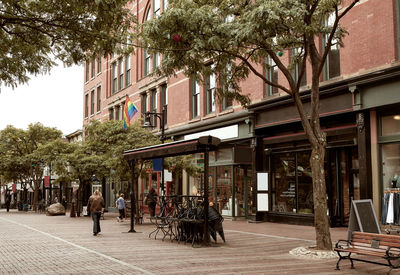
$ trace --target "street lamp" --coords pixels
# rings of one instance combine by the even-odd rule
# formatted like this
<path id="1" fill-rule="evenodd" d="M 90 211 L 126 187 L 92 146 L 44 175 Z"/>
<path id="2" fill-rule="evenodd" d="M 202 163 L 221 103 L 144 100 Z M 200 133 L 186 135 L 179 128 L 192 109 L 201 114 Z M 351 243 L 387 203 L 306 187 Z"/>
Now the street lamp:
<path id="1" fill-rule="evenodd" d="M 165 137 L 165 132 L 164 134 L 165 128 L 165 112 L 166 110 L 164 106 L 161 113 L 153 112 L 145 112 L 144 115 L 144 119 L 145 119 L 144 123 L 142 127 L 145 128 L 153 128 L 153 126 L 151 122 L 151 116 L 156 117 L 160 120 L 160 132 L 161 130 L 160 139 L 162 144 L 164 143 Z M 165 195 L 164 176 L 164 166 L 163 159 L 162 157 L 161 166 L 161 187 L 162 195 Z"/>

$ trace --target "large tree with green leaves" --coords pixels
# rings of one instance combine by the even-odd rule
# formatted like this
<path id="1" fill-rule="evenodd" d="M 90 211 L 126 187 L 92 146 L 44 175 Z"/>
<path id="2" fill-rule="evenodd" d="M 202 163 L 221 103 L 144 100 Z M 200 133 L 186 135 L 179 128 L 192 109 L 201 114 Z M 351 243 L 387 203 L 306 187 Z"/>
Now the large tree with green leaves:
<path id="1" fill-rule="evenodd" d="M 137 148 L 158 144 L 160 141 L 157 136 L 143 128 L 138 120 L 134 123 L 126 130 L 122 127 L 121 121 L 108 121 L 102 123 L 98 121 L 92 121 L 85 129 L 86 135 L 85 142 L 92 153 L 98 156 L 102 156 L 104 161 L 103 165 L 108 173 L 104 177 L 112 178 L 114 180 L 118 182 L 125 181 L 129 181 L 135 178 L 136 184 L 141 171 L 144 166 L 144 162 L 140 166 L 132 167 L 131 165 L 123 156 L 124 151 Z M 138 186 L 134 184 L 133 189 L 134 194 L 138 194 Z M 134 210 L 138 211 L 137 201 L 135 200 Z"/>
<path id="2" fill-rule="evenodd" d="M 312 171 L 315 221 L 317 249 L 332 249 L 327 210 L 324 163 L 327 140 L 325 133 L 321 130 L 319 114 L 319 87 L 322 71 L 332 44 L 339 43 L 346 33 L 338 23 L 359 0 L 252 0 L 171 0 L 168 9 L 155 19 L 145 22 L 141 36 L 142 46 L 162 54 L 162 63 L 155 73 L 171 76 L 178 70 L 183 70 L 186 75 L 196 78 L 216 72 L 223 87 L 231 87 L 232 89 L 217 89 L 218 95 L 233 97 L 245 106 L 250 103 L 248 95 L 240 89 L 240 83 L 253 73 L 268 85 L 274 86 L 291 96 L 312 149 L 310 161 Z M 307 109 L 302 100 L 300 90 L 301 79 L 305 72 L 307 62 L 311 65 L 312 71 L 311 92 L 311 106 Z M 286 84 L 272 82 L 265 75 L 263 71 L 269 67 L 266 63 L 267 58 L 272 59 L 288 83 Z M 281 52 L 295 49 L 296 53 L 288 64 L 282 61 Z M 293 70 L 297 64 L 299 70 L 298 79 L 294 78 Z M 320 46 L 318 42 L 322 36 L 326 39 L 325 45 Z M 333 18 L 332 24 L 326 24 L 329 15 Z M 211 61 L 214 66 L 208 66 Z"/>
<path id="3" fill-rule="evenodd" d="M 0 84 L 8 85 L 13 87 L 20 83 L 28 82 L 29 78 L 28 74 L 46 73 L 55 65 L 54 58 L 59 59 L 68 65 L 79 62 L 87 58 L 88 53 L 104 54 L 113 52 L 118 44 L 126 41 L 128 32 L 134 25 L 135 19 L 128 6 L 129 0 L 5 0 L 0 2 Z"/>
<path id="4" fill-rule="evenodd" d="M 39 123 L 34 124 L 30 124 L 27 130 L 18 129 L 12 126 L 8 126 L 0 132 L 0 172 L 6 180 L 13 181 L 17 181 L 22 184 L 27 183 L 31 184 L 34 192 L 34 208 L 36 209 L 39 189 L 43 179 L 43 172 L 46 165 L 47 167 L 49 158 L 44 153 L 43 147 L 56 140 L 61 138 L 62 132 L 54 128 L 46 127 Z"/>

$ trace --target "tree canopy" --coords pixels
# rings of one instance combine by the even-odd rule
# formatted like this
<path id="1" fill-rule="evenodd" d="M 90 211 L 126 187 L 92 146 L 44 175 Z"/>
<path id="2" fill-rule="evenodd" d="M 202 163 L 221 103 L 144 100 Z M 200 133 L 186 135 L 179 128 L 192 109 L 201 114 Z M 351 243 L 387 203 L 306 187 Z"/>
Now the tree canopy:
<path id="1" fill-rule="evenodd" d="M 38 195 L 38 191 L 43 178 L 44 167 L 47 166 L 51 157 L 44 153 L 48 150 L 43 149 L 48 147 L 50 143 L 61 138 L 61 131 L 54 128 L 46 127 L 39 123 L 35 124 L 30 124 L 27 130 L 18 129 L 12 126 L 8 126 L 0 132 L 0 173 L 3 177 L 5 181 L 19 182 L 24 189 L 26 189 L 29 183 L 34 191 L 34 203 L 36 204 Z M 52 152 L 52 155 L 54 155 L 53 149 L 48 151 Z"/>
<path id="2" fill-rule="evenodd" d="M 204 81 L 205 76 L 215 74 L 218 80 L 217 93 L 220 97 L 234 98 L 244 106 L 251 104 L 250 92 L 241 90 L 241 82 L 252 74 L 258 77 L 266 84 L 280 89 L 291 97 L 296 107 L 311 148 L 310 162 L 313 180 L 314 219 L 318 249 L 332 249 L 327 210 L 324 164 L 326 145 L 326 135 L 321 129 L 319 114 L 319 85 L 323 69 L 332 44 L 340 44 L 346 32 L 339 24 L 340 20 L 351 10 L 358 0 L 236 0 L 171 0 L 168 9 L 159 16 L 143 23 L 140 41 L 148 51 L 162 53 L 162 63 L 154 72 L 157 74 L 170 76 L 181 70 L 189 77 Z M 310 108 L 306 108 L 303 102 L 300 86 L 308 62 L 311 66 Z M 273 81 L 264 74 L 274 63 L 286 81 Z M 286 53 L 291 53 L 291 58 L 281 57 Z M 293 72 L 297 66 L 298 71 L 297 78 Z"/>
<path id="3" fill-rule="evenodd" d="M 129 0 L 6 0 L 0 2 L 0 38 L 2 42 L 0 46 L 0 84 L 14 87 L 18 84 L 28 82 L 30 73 L 34 75 L 48 72 L 55 63 L 54 58 L 59 59 L 68 65 L 78 63 L 88 57 L 88 54 L 103 54 L 112 53 L 119 43 L 126 42 L 128 31 L 134 27 L 135 18 L 129 9 Z"/>

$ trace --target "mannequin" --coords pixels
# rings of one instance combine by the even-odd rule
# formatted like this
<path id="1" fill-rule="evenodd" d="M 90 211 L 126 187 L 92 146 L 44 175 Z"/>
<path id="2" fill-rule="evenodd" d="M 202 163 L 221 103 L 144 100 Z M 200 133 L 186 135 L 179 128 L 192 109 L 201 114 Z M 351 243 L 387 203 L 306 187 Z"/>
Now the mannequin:
<path id="1" fill-rule="evenodd" d="M 399 188 L 400 186 L 400 176 L 396 173 L 391 177 L 390 182 L 391 188 Z"/>

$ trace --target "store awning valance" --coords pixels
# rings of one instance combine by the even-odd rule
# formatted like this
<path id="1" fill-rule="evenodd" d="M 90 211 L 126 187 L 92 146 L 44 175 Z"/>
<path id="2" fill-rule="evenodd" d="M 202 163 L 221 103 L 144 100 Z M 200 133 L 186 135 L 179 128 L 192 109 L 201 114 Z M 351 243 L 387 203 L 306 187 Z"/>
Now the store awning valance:
<path id="1" fill-rule="evenodd" d="M 128 160 L 136 160 L 140 159 L 143 160 L 164 157 L 170 157 L 174 156 L 192 154 L 202 152 L 204 152 L 206 148 L 208 151 L 212 151 L 216 150 L 221 141 L 220 139 L 212 136 L 203 136 L 196 139 L 194 139 L 162 144 L 130 150 L 124 152 L 124 158 Z"/>

